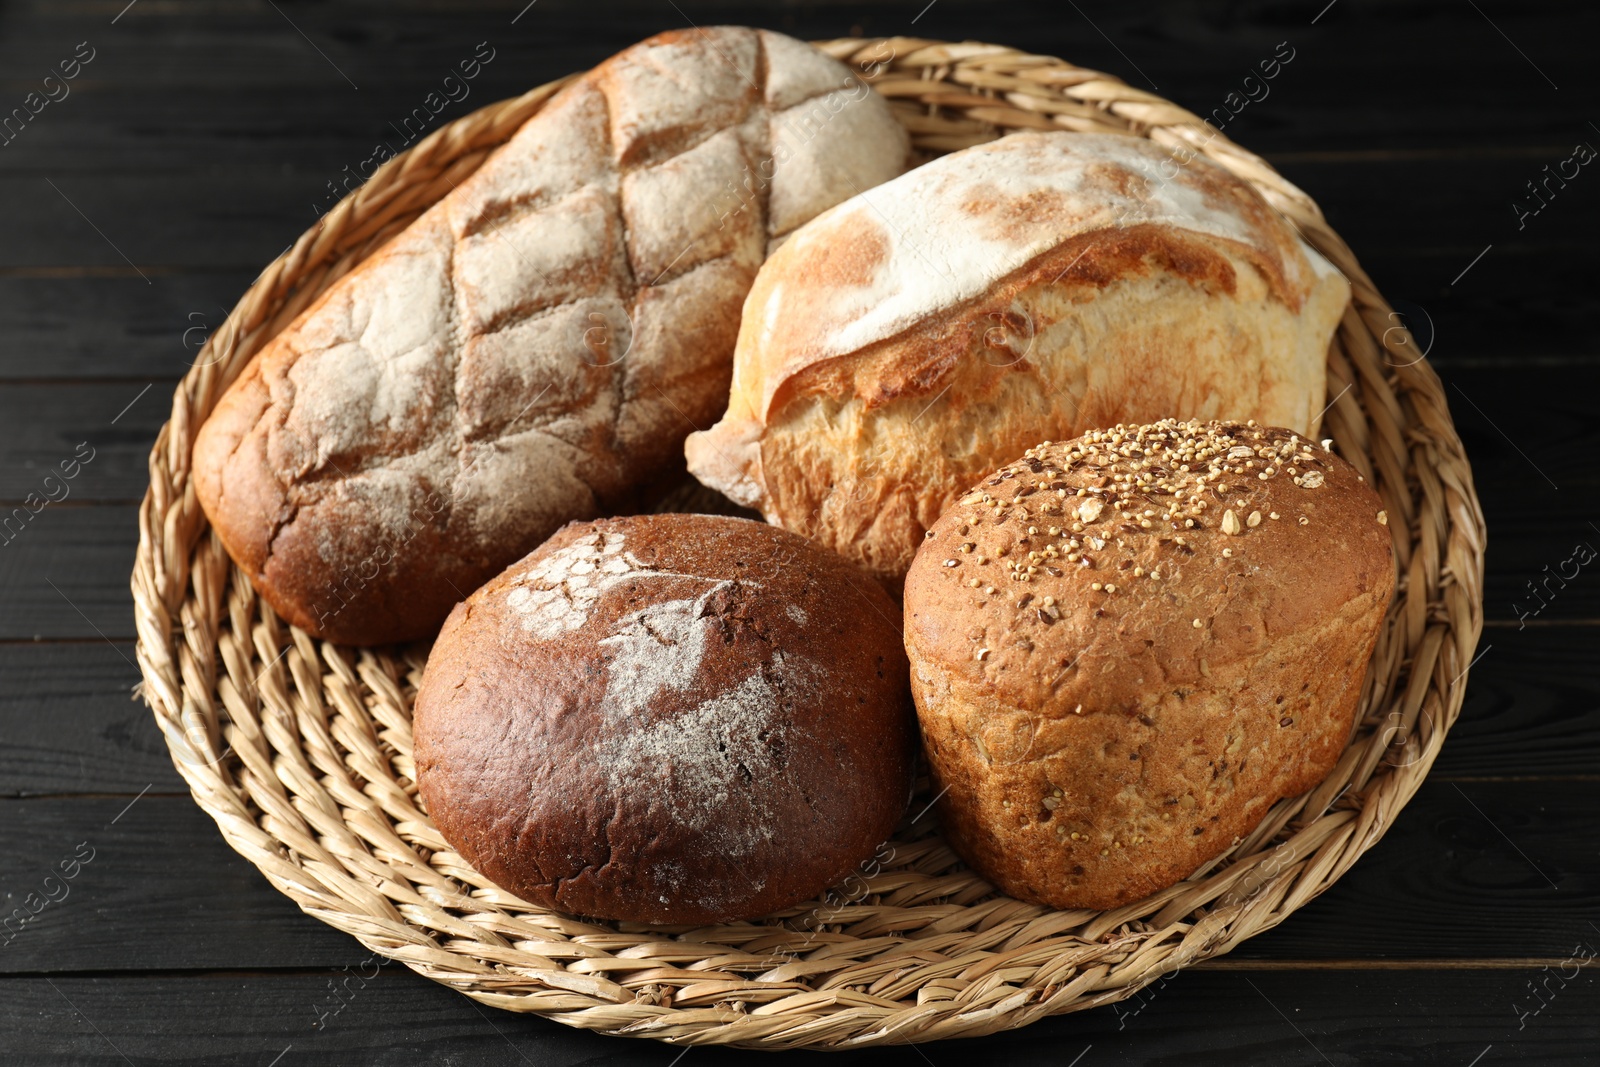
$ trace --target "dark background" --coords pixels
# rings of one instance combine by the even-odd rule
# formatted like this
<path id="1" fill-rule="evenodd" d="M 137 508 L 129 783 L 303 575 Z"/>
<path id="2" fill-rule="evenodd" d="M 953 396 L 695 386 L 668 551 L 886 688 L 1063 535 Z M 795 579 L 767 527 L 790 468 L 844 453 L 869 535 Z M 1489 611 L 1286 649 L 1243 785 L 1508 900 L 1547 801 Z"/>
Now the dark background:
<path id="1" fill-rule="evenodd" d="M 1513 204 L 1582 142 L 1600 148 L 1595 70 L 1600 12 L 1590 3 L 1491 0 L 1073 3 L 957 0 L 747 5 L 686 0 L 346 3 L 0 2 L 0 116 L 86 41 L 95 58 L 0 154 L 0 513 L 8 513 L 86 441 L 95 455 L 55 502 L 0 550 L 0 913 L 10 913 L 63 860 L 93 852 L 62 899 L 0 945 L 0 1062 L 7 1064 L 702 1064 L 742 1062 L 752 1055 L 605 1038 L 486 1008 L 393 964 L 317 1030 L 330 977 L 368 957 L 358 942 L 301 913 L 231 850 L 184 790 L 147 708 L 135 702 L 130 574 L 148 450 L 195 350 L 261 268 L 329 206 L 327 183 L 355 164 L 483 41 L 495 57 L 435 124 L 592 63 L 656 31 L 738 21 L 809 37 L 908 34 L 999 42 L 1097 67 L 1207 114 L 1285 40 L 1296 57 L 1226 130 L 1314 196 L 1430 352 L 1472 459 L 1490 530 L 1485 631 L 1462 715 L 1430 777 L 1384 839 L 1343 880 L 1280 927 L 1121 1006 L 1069 1016 L 984 1040 L 836 1055 L 827 1063 L 1276 1064 L 1600 1062 L 1600 966 L 1578 962 L 1600 949 L 1600 561 L 1537 602 L 1527 590 L 1586 543 L 1600 548 L 1596 223 L 1600 216 L 1600 163 L 1590 163 L 1520 222 Z"/>

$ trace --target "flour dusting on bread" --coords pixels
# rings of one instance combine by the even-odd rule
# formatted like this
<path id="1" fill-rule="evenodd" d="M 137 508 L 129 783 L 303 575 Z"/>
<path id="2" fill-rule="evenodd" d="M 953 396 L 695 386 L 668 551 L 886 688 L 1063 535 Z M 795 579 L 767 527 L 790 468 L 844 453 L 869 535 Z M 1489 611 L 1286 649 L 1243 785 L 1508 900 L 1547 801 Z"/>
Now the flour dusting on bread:
<path id="1" fill-rule="evenodd" d="M 523 628 L 541 639 L 550 640 L 582 626 L 605 591 L 639 569 L 639 563 L 629 554 L 624 552 L 624 538 L 617 534 L 607 535 L 595 531 L 539 560 L 534 566 L 514 580 L 514 585 L 506 595 L 506 602 L 521 622 Z"/>
<path id="2" fill-rule="evenodd" d="M 474 173 L 323 293 L 262 349 L 221 399 L 197 438 L 194 467 L 199 500 L 228 550 L 280 615 L 318 636 L 364 645 L 431 634 L 458 599 L 570 520 L 635 509 L 672 462 L 690 428 L 713 421 L 724 406 L 740 307 L 770 243 L 825 208 L 903 171 L 909 141 L 886 104 L 841 64 L 808 46 L 765 31 L 722 26 L 662 34 L 621 53 L 561 89 Z M 390 483 L 376 501 L 363 484 L 379 474 Z M 803 128 L 797 148 L 778 134 Z M 425 503 L 425 523 L 410 518 Z"/>
<path id="3" fill-rule="evenodd" d="M 595 755 L 607 775 L 607 784 L 612 790 L 651 789 L 662 792 L 676 821 L 693 831 L 707 829 L 731 802 L 741 811 L 742 843 L 768 839 L 772 833 L 770 820 L 757 810 L 769 792 L 748 787 L 752 780 L 767 782 L 781 768 L 774 754 L 789 727 L 776 689 L 756 670 L 731 690 L 706 700 L 684 714 L 664 716 L 648 724 L 618 723 Z"/>
<path id="4" fill-rule="evenodd" d="M 1328 341 L 1348 305 L 1350 288 L 1249 182 L 1200 157 L 1183 166 L 1163 147 L 1132 136 L 1061 133 L 1020 133 L 939 158 L 814 218 L 763 265 L 745 303 L 727 411 L 714 427 L 687 437 L 687 467 L 702 483 L 862 565 L 890 585 L 901 580 L 925 532 L 964 487 L 1042 439 L 1065 439 L 1097 427 L 1169 417 L 1252 419 L 1313 435 L 1324 410 Z"/>
<path id="5" fill-rule="evenodd" d="M 707 636 L 714 622 L 705 616 L 709 596 L 732 585 L 729 581 L 719 581 L 699 597 L 655 603 L 620 618 L 611 636 L 599 640 L 598 645 L 609 652 L 606 689 L 599 706 L 606 720 L 611 721 L 647 710 L 662 690 L 683 690 L 697 682 L 705 651 Z"/>

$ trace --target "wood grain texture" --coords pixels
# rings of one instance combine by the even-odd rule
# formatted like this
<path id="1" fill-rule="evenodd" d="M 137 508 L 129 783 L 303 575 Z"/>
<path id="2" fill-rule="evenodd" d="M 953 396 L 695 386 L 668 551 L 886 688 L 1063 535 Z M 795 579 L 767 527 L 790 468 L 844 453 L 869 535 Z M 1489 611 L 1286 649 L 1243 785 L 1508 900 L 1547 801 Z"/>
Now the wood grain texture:
<path id="1" fill-rule="evenodd" d="M 0 272 L 0 382 L 98 380 L 175 382 L 192 364 L 205 337 L 218 326 L 257 272 L 257 268 L 149 270 L 149 285 L 127 265 L 95 268 L 73 267 L 19 268 L 13 273 Z M 1576 271 L 1557 284 L 1545 283 L 1514 248 L 1498 248 L 1468 275 L 1477 284 L 1476 271 L 1494 272 L 1492 283 L 1469 293 L 1439 289 L 1438 278 L 1447 279 L 1465 265 L 1460 254 L 1386 260 L 1377 269 L 1398 279 L 1391 298 L 1402 310 L 1399 320 L 1414 328 L 1433 365 L 1442 368 L 1481 366 L 1519 373 L 1528 368 L 1600 364 L 1600 351 L 1589 325 L 1600 318 L 1600 299 Z"/>
<path id="2" fill-rule="evenodd" d="M 131 795 L 0 800 L 9 853 L 0 881 L 8 912 L 42 889 L 43 879 L 83 841 L 96 851 L 60 903 L 45 908 L 0 950 L 0 974 L 344 966 L 368 955 L 358 942 L 299 912 L 247 862 L 227 848 L 210 819 L 185 795 L 157 795 L 162 784 L 129 806 Z M 1246 943 L 1228 959 L 1287 960 L 1509 960 L 1564 956 L 1583 917 L 1600 911 L 1600 860 L 1585 834 L 1600 794 L 1597 781 L 1452 782 L 1429 779 L 1386 838 L 1345 877 L 1283 925 Z"/>
<path id="3" fill-rule="evenodd" d="M 175 168 L 158 172 L 83 171 L 62 173 L 12 171 L 0 173 L 0 221 L 8 227 L 8 239 L 0 251 L 0 268 L 78 267 L 167 269 L 180 266 L 235 270 L 264 265 L 317 220 L 317 207 L 328 207 L 326 184 L 339 170 L 215 164 L 204 169 Z M 1527 217 L 1521 229 L 1512 203 L 1531 200 L 1523 185 L 1570 154 L 1571 146 L 1552 141 L 1540 151 L 1508 156 L 1475 154 L 1427 159 L 1341 159 L 1291 157 L 1283 162 L 1284 176 L 1315 196 L 1329 221 L 1360 254 L 1369 273 L 1430 253 L 1444 253 L 1452 267 L 1428 285 L 1429 294 L 1446 287 L 1486 244 L 1500 244 L 1500 255 L 1481 263 L 1468 276 L 1475 292 L 1489 292 L 1494 267 L 1514 248 L 1542 257 L 1583 247 L 1580 235 L 1600 223 L 1600 192 L 1583 196 L 1582 175 L 1538 216 Z M 1412 204 L 1435 203 L 1439 212 L 1417 213 Z M 358 140 L 349 146 L 353 154 L 364 146 Z M 1564 284 L 1553 274 L 1548 284 Z"/>
<path id="4" fill-rule="evenodd" d="M 0 676 L 7 682 L 0 690 L 0 796 L 11 797 L 71 793 L 96 793 L 132 796 L 148 786 L 156 793 L 183 793 L 188 790 L 174 768 L 165 740 L 144 703 L 133 699 L 133 687 L 140 681 L 132 642 L 109 644 L 97 638 L 53 644 L 0 643 Z"/>
<path id="5" fill-rule="evenodd" d="M 259 267 L 229 271 L 177 272 L 148 271 L 149 283 L 126 264 L 102 268 L 30 268 L 21 273 L 0 273 L 0 381 L 59 381 L 78 379 L 161 380 L 172 383 L 193 364 L 206 337 L 222 323 L 235 300 L 257 274 Z M 163 398 L 155 406 L 166 409 L 169 399 Z"/>
<path id="6" fill-rule="evenodd" d="M 125 504 L 74 507 L 70 503 L 46 508 L 12 542 L 0 547 L 0 582 L 7 594 L 0 602 L 0 640 L 107 638 L 126 641 L 134 636 L 127 570 L 136 540 L 137 508 Z M 1544 578 L 1544 567 L 1561 568 L 1581 539 L 1600 547 L 1578 496 L 1586 487 L 1578 486 L 1578 493 L 1551 494 L 1561 509 L 1552 515 L 1528 515 L 1509 500 L 1499 508 L 1487 507 L 1492 533 L 1485 611 L 1489 621 L 1516 629 L 1520 611 L 1532 604 L 1526 583 Z M 1590 623 L 1600 618 L 1600 582 L 1591 565 L 1528 624 Z M 1492 633 L 1482 643 L 1493 643 Z"/>
<path id="7" fill-rule="evenodd" d="M 11 383 L 0 389 L 0 423 L 12 431 L 0 438 L 0 502 L 24 503 L 34 494 L 52 507 L 72 503 L 116 501 L 137 503 L 148 481 L 147 457 L 161 426 L 170 417 L 171 383 L 130 380 L 89 384 Z"/>
<path id="8" fill-rule="evenodd" d="M 184 791 L 149 709 L 129 698 L 138 677 L 131 643 L 109 644 L 93 637 L 58 643 L 0 643 L 0 675 L 7 683 L 0 691 L 0 797 L 95 793 L 133 795 L 152 782 L 154 793 Z M 1456 782 L 1469 791 L 1478 780 L 1594 780 L 1600 777 L 1593 754 L 1600 745 L 1600 680 L 1586 661 L 1600 635 L 1593 626 L 1529 626 L 1519 631 L 1515 624 L 1491 630 L 1484 639 L 1485 654 L 1473 670 L 1463 712 L 1430 776 L 1430 781 Z"/>
<path id="9" fill-rule="evenodd" d="M 59 794 L 0 803 L 0 888 L 12 908 L 80 840 L 102 846 L 63 901 L 0 953 L 4 1060 L 35 1064 L 374 1064 L 675 1063 L 680 1050 L 592 1037 L 531 1018 L 488 1012 L 391 964 L 320 1031 L 313 1026 L 334 971 L 295 968 L 358 966 L 366 950 L 297 911 L 231 850 L 180 788 L 147 711 L 127 700 L 132 645 L 100 640 L 132 635 L 126 579 L 133 545 L 143 454 L 168 404 L 160 394 L 191 359 L 183 330 L 216 322 L 261 266 L 311 221 L 329 180 L 362 157 L 480 39 L 500 49 L 459 111 L 590 64 L 651 32 L 694 22 L 754 21 L 800 36 L 909 33 L 1003 41 L 1096 67 L 1208 113 L 1279 40 L 1292 40 L 1298 57 L 1226 130 L 1314 194 L 1388 297 L 1427 319 L 1490 522 L 1488 628 L 1462 717 L 1422 792 L 1382 843 L 1324 896 L 1227 959 L 1183 974 L 1136 1001 L 967 1044 L 830 1056 L 826 1062 L 1228 1063 L 1592 1063 L 1600 1001 L 1590 968 L 1525 1021 L 1539 954 L 1562 960 L 1581 939 L 1600 947 L 1595 902 L 1596 634 L 1571 620 L 1600 620 L 1600 580 L 1586 570 L 1519 631 L 1527 582 L 1564 560 L 1598 514 L 1584 448 L 1592 445 L 1595 300 L 1590 262 L 1600 183 L 1586 172 L 1520 231 L 1510 202 L 1576 137 L 1594 142 L 1593 5 L 1342 0 L 1310 24 L 1322 6 L 939 1 L 936 5 L 819 0 L 756 11 L 727 1 L 680 5 L 541 0 L 513 25 L 526 0 L 203 6 L 29 0 L 0 10 L 0 104 L 11 107 L 85 37 L 101 49 L 66 101 L 51 105 L 0 157 L 0 378 L 0 411 L 0 493 L 22 492 L 117 391 L 161 383 L 117 424 L 67 502 L 40 513 L 0 554 L 0 794 Z M 684 1064 L 748 1058 L 697 1048 Z M 153 789 L 112 826 L 107 823 L 148 783 Z M 44 179 L 50 179 L 95 221 L 91 226 Z"/>
<path id="10" fill-rule="evenodd" d="M 1539 1015 L 1520 1016 L 1534 1003 L 1526 984 L 1542 976 L 1538 967 L 1433 972 L 1422 982 L 1416 972 L 1384 970 L 1239 971 L 1193 968 L 1119 1006 L 1060 1017 L 980 1040 L 849 1052 L 784 1054 L 783 1064 L 939 1067 L 966 1062 L 1051 1064 L 1057 1067 L 1160 1064 L 1295 1067 L 1384 1063 L 1468 1064 L 1492 1047 L 1485 1064 L 1531 1059 L 1558 1067 L 1591 1063 L 1600 990 L 1591 964 L 1552 996 Z M 7 1049 L 36 1066 L 204 1063 L 207 1067 L 285 1065 L 449 1065 L 455 1067 L 525 1067 L 529 1064 L 700 1065 L 723 1067 L 756 1061 L 749 1053 L 708 1048 L 687 1050 L 588 1035 L 536 1017 L 487 1012 L 448 990 L 391 966 L 366 983 L 346 972 L 138 977 L 112 976 L 0 979 L 0 991 L 14 1020 Z M 341 1010 L 331 1012 L 330 980 L 348 984 Z"/>
<path id="11" fill-rule="evenodd" d="M 185 793 L 157 795 L 163 784 L 140 797 L 119 795 L 3 801 L 9 855 L 0 879 L 9 926 L 0 927 L 0 973 L 344 966 L 368 955 L 358 942 L 306 916 L 267 883 L 255 868 L 227 848 L 211 819 Z M 73 878 L 61 880 L 61 861 L 88 855 Z M 37 908 L 39 898 L 57 898 L 24 922 L 14 908 Z"/>
<path id="12" fill-rule="evenodd" d="M 47 637 L 132 639 L 133 616 L 127 576 L 137 537 L 137 507 L 131 504 L 84 506 L 67 501 L 39 511 L 0 548 L 0 586 L 6 593 L 0 600 L 0 639 L 32 640 Z M 15 508 L 8 508 L 0 517 L 13 516 Z"/>

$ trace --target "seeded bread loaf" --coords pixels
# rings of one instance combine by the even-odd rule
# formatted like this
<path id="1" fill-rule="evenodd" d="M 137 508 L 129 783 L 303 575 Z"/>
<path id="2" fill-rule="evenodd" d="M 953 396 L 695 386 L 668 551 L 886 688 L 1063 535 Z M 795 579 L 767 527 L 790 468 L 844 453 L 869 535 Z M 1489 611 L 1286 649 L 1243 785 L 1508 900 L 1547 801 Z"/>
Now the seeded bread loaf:
<path id="1" fill-rule="evenodd" d="M 375 643 L 429 636 L 456 602 L 569 520 L 633 507 L 640 490 L 678 462 L 686 433 L 715 419 L 725 404 L 740 305 L 768 248 L 823 208 L 901 172 L 907 137 L 882 100 L 840 64 L 801 42 L 763 30 L 716 28 L 662 34 L 615 56 L 561 90 L 470 178 L 325 293 L 256 356 L 222 398 L 199 434 L 193 459 L 199 500 L 226 547 L 275 609 L 296 626 L 340 642 Z"/>
<path id="2" fill-rule="evenodd" d="M 887 838 L 908 801 L 915 744 L 898 610 L 878 585 L 839 557 L 814 548 L 796 535 L 746 519 L 667 513 L 571 525 L 457 606 L 433 647 L 415 705 L 415 755 L 421 793 L 438 828 L 466 860 L 498 885 L 535 904 L 583 915 L 660 923 L 711 922 L 762 915 L 810 898 L 842 878 Z"/>
<path id="3" fill-rule="evenodd" d="M 1238 424 L 1166 421 L 1040 445 L 981 482 L 933 525 L 905 584 L 905 638 L 924 743 L 939 788 L 942 827 L 954 847 L 984 876 L 1014 897 L 1063 908 L 1113 908 L 1173 885 L 1250 832 L 1277 799 L 1305 792 L 1330 773 L 1349 736 L 1364 674 L 1395 585 L 1391 540 L 1379 499 L 1345 460 L 1290 431 Z"/>
<path id="4" fill-rule="evenodd" d="M 1182 166 L 1166 149 L 1139 137 L 1061 133 L 1021 133 L 941 158 L 839 205 L 802 228 L 763 267 L 745 305 L 727 414 L 712 430 L 691 435 L 686 446 L 690 469 L 702 482 L 845 555 L 894 584 L 902 578 L 925 530 L 964 488 L 1043 438 L 1063 439 L 1097 427 L 1169 416 L 1254 419 L 1312 434 L 1324 405 L 1326 347 L 1348 300 L 1348 285 L 1247 183 L 1200 157 Z"/>

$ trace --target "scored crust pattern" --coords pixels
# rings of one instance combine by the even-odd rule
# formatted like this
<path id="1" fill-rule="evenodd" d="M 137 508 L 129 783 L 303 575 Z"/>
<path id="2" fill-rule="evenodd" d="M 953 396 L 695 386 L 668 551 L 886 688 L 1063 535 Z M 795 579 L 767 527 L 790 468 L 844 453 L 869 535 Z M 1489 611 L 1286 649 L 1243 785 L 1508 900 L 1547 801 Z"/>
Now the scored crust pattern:
<path id="1" fill-rule="evenodd" d="M 286 618 L 324 636 L 365 643 L 425 636 L 451 605 L 568 520 L 632 507 L 640 485 L 671 465 L 685 433 L 716 418 L 725 402 L 739 306 L 770 245 L 820 209 L 897 172 L 906 153 L 885 106 L 862 89 L 851 99 L 846 68 L 797 42 L 764 32 L 722 29 L 658 37 L 619 55 L 563 91 L 482 167 L 273 341 L 224 399 L 200 436 L 196 462 L 201 500 L 230 549 Z"/>

